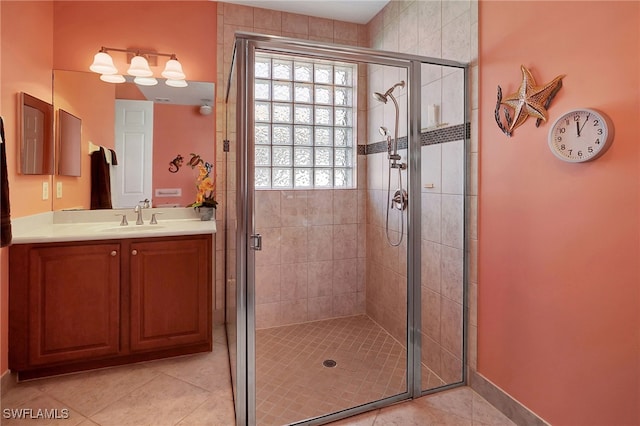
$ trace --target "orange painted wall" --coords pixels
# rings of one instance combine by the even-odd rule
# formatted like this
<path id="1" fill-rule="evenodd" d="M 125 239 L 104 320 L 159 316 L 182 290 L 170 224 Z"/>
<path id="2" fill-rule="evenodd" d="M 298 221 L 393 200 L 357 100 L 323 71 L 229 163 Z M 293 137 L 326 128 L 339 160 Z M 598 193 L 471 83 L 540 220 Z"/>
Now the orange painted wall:
<path id="1" fill-rule="evenodd" d="M 182 206 L 186 206 L 194 202 L 196 193 L 195 180 L 198 172 L 187 165 L 192 153 L 198 154 L 205 161 L 215 164 L 214 157 L 215 114 L 205 116 L 200 114 L 198 107 L 190 106 L 155 104 L 154 109 L 154 147 L 153 156 L 154 160 L 153 179 L 154 194 L 156 188 L 182 188 L 182 197 L 154 197 L 154 206 L 164 203 L 178 203 Z M 184 160 L 183 165 L 177 173 L 169 173 L 169 164 L 177 155 L 181 154 Z"/>
<path id="2" fill-rule="evenodd" d="M 51 200 L 41 200 L 42 182 L 51 182 L 51 176 L 24 176 L 17 173 L 19 147 L 18 142 L 18 93 L 22 91 L 48 102 L 52 102 L 51 73 L 53 58 L 53 46 L 51 41 L 53 9 L 51 2 L 15 2 L 1 1 L 0 5 L 1 11 L 1 33 L 0 48 L 2 52 L 0 91 L 0 112 L 4 121 L 6 137 L 7 167 L 11 201 L 11 214 L 13 218 L 49 211 L 51 207 Z M 0 251 L 0 264 L 2 271 L 0 275 L 0 375 L 7 370 L 8 360 L 8 249 L 3 247 Z"/>
<path id="3" fill-rule="evenodd" d="M 478 371 L 553 425 L 640 425 L 640 211 L 640 144 L 640 2 L 503 2 L 481 1 L 479 5 L 479 72 L 480 90 L 479 129 L 479 194 Z M 595 161 L 583 164 L 569 164 L 556 159 L 547 148 L 547 135 L 551 122 L 536 128 L 532 118 L 516 130 L 511 140 L 500 132 L 493 117 L 498 84 L 507 95 L 517 90 L 521 79 L 520 64 L 529 67 L 539 84 L 565 73 L 564 85 L 548 110 L 552 120 L 571 108 L 592 107 L 607 113 L 615 125 L 615 140 L 607 153 Z"/>
<path id="4" fill-rule="evenodd" d="M 52 182 L 50 176 L 35 176 L 19 175 L 19 138 L 18 93 L 24 92 L 50 103 L 52 102 L 52 86 L 51 81 L 53 57 L 53 44 L 51 38 L 53 27 L 53 10 L 51 2 L 3 2 L 1 3 L 2 11 L 2 35 L 0 44 L 2 51 L 1 111 L 4 120 L 7 143 L 7 165 L 11 198 L 11 209 L 12 217 L 19 217 L 49 211 L 51 207 L 51 200 L 42 200 L 42 181 Z"/>
<path id="5" fill-rule="evenodd" d="M 54 25 L 54 69 L 61 69 L 86 71 L 93 60 L 93 55 L 103 46 L 121 48 L 146 48 L 165 53 L 176 53 L 189 80 L 201 81 L 216 81 L 216 71 L 217 3 L 207 1 L 88 1 L 84 2 L 70 1 L 56 1 L 54 7 L 55 18 Z M 124 64 L 125 54 L 113 53 L 114 60 Z M 160 58 L 158 67 L 151 67 L 154 72 L 162 71 L 164 61 Z"/>

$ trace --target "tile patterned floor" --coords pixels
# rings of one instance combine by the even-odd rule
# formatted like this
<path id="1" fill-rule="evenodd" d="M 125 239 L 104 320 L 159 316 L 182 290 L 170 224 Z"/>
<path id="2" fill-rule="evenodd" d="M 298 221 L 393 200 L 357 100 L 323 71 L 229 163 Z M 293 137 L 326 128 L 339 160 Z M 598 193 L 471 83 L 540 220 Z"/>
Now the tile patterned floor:
<path id="1" fill-rule="evenodd" d="M 193 355 L 25 382 L 15 386 L 0 397 L 1 409 L 47 409 L 69 409 L 69 418 L 56 420 L 8 419 L 0 414 L 0 425 L 39 426 L 43 425 L 86 426 L 233 426 L 235 421 L 228 365 L 226 342 L 223 327 L 217 327 L 215 333 L 213 353 Z M 511 422 L 496 409 L 469 388 L 464 387 L 398 404 L 333 423 L 332 426 L 440 425 L 499 426 L 514 426 Z M 377 392 L 391 392 L 394 386 L 401 385 L 390 379 L 383 391 L 381 385 Z M 395 355 L 395 349 L 389 347 L 387 359 L 374 358 L 375 362 L 386 363 Z M 297 402 L 302 409 L 310 403 L 303 395 Z M 349 334 L 341 334 L 342 346 L 347 347 Z M 328 350 L 334 346 L 332 342 L 318 342 Z M 344 392 L 354 393 L 346 389 L 336 389 L 342 399 Z M 361 367 L 354 362 L 350 367 L 353 371 Z M 281 425 L 278 423 L 260 423 L 269 426 Z M 317 383 L 307 382 L 309 387 Z M 382 383 L 374 380 L 370 383 Z"/>
<path id="2" fill-rule="evenodd" d="M 173 358 L 25 382 L 16 385 L 1 397 L 2 414 L 0 420 L 1 425 L 38 426 L 42 425 L 87 426 L 140 426 L 235 425 L 235 420 L 225 333 L 223 327 L 216 327 L 214 334 L 214 352 Z M 3 411 L 7 409 L 32 409 L 34 417 L 38 409 L 59 409 L 59 414 L 65 408 L 69 410 L 69 418 L 53 420 L 37 419 L 6 419 Z"/>

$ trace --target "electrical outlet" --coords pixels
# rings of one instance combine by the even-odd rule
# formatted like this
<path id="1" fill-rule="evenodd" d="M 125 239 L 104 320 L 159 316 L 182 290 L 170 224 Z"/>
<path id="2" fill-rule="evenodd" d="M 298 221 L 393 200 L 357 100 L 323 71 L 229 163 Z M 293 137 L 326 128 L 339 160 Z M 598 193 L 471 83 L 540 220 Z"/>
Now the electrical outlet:
<path id="1" fill-rule="evenodd" d="M 42 200 L 47 200 L 49 197 L 49 183 L 48 181 L 44 181 L 42 184 Z"/>
<path id="2" fill-rule="evenodd" d="M 56 185 L 56 198 L 62 198 L 62 182 L 57 182 Z"/>

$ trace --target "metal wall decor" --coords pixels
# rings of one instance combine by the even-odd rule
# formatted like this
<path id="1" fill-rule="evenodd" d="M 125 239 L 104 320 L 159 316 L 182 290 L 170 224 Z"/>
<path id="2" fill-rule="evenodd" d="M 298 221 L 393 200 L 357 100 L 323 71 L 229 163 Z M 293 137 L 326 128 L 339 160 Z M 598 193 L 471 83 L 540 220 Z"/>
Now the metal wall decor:
<path id="1" fill-rule="evenodd" d="M 518 91 L 502 99 L 502 89 L 498 85 L 497 94 L 497 101 L 495 111 L 495 115 L 496 123 L 503 133 L 510 137 L 515 129 L 524 123 L 530 115 L 536 118 L 536 127 L 539 127 L 541 121 L 547 121 L 548 116 L 547 110 L 552 100 L 562 86 L 562 79 L 566 75 L 561 75 L 555 78 L 550 82 L 541 86 L 536 85 L 535 79 L 527 68 L 521 65 L 522 77 L 522 81 Z M 500 105 L 507 106 L 503 109 L 505 125 L 500 114 Z M 509 109 L 509 108 L 513 109 L 513 117 Z"/>
<path id="2" fill-rule="evenodd" d="M 182 165 L 183 163 L 183 158 L 181 154 L 177 154 L 177 155 L 170 163 L 169 169 L 168 170 L 172 173 L 177 173 Z"/>

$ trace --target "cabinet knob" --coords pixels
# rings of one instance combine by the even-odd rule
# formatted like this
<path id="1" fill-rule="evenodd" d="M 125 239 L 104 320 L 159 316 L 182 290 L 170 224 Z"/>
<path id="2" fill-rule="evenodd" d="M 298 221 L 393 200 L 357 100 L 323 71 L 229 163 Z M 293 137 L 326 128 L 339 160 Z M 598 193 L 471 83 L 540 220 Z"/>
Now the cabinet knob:
<path id="1" fill-rule="evenodd" d="M 138 252 L 136 251 L 138 250 L 132 250 L 131 254 L 135 256 L 135 254 L 136 256 Z"/>
<path id="2" fill-rule="evenodd" d="M 117 251 L 114 250 L 110 252 L 110 254 L 113 258 L 114 257 L 117 255 Z"/>

